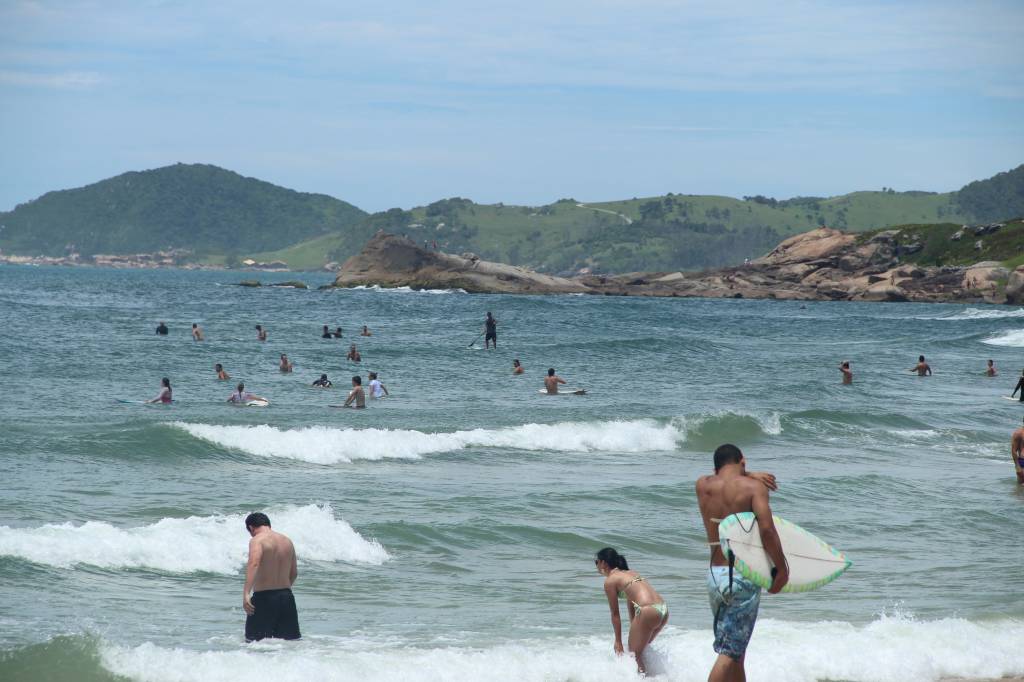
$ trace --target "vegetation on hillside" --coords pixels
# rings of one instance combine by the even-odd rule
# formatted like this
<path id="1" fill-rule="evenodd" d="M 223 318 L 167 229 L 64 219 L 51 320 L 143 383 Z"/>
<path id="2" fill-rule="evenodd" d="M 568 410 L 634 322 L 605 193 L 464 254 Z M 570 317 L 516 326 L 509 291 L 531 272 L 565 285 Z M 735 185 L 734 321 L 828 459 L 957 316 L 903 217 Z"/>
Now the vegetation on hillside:
<path id="1" fill-rule="evenodd" d="M 58 255 L 73 251 L 84 254 L 150 252 L 171 248 L 186 248 L 200 255 L 212 253 L 225 255 L 281 248 L 326 233 L 347 230 L 367 214 L 353 205 L 325 195 L 297 192 L 213 166 L 179 164 L 153 170 L 127 173 L 81 188 L 51 192 L 0 215 L 0 248 L 15 253 Z"/>
<path id="2" fill-rule="evenodd" d="M 898 242 L 902 249 L 912 251 L 901 253 L 900 259 L 904 262 L 924 266 L 962 266 L 984 261 L 998 261 L 1011 268 L 1024 263 L 1024 220 L 1016 219 L 1003 222 L 1002 227 L 995 229 L 990 224 L 966 229 L 960 224 L 947 223 L 939 224 L 913 224 L 894 226 L 886 229 L 900 231 Z M 859 240 L 865 242 L 883 230 L 873 230 L 859 235 Z"/>

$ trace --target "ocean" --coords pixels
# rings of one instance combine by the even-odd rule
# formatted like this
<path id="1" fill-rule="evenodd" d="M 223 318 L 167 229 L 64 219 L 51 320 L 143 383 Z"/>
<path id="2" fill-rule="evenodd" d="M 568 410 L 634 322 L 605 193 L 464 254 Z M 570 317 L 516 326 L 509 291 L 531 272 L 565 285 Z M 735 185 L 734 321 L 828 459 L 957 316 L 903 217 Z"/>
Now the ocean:
<path id="1" fill-rule="evenodd" d="M 311 289 L 232 287 L 252 273 L 39 268 L 0 266 L 0 354 L 4 359 L 0 427 L 0 680 L 303 680 L 590 682 L 636 679 L 632 662 L 614 657 L 608 610 L 592 555 L 607 544 L 620 550 L 670 604 L 670 622 L 651 649 L 651 671 L 670 681 L 705 680 L 715 655 L 705 583 L 708 555 L 694 495 L 694 480 L 712 469 L 711 452 L 724 441 L 741 446 L 751 468 L 779 476 L 772 509 L 844 550 L 854 566 L 834 583 L 811 593 L 765 596 L 746 662 L 751 682 L 838 680 L 874 682 L 1024 675 L 1024 549 L 1024 499 L 1009 459 L 1009 435 L 1024 415 L 1024 405 L 1006 400 L 1024 363 L 1024 308 L 951 305 L 474 295 L 454 291 L 316 290 L 328 274 L 304 275 Z M 241 519 L 259 509 L 295 541 L 300 564 L 295 591 L 304 639 L 244 644 L 241 586 L 248 539 Z M 377 370 L 392 396 L 362 411 L 337 409 L 352 376 Z M 537 394 L 548 366 L 588 395 L 553 398 Z M 268 408 L 237 408 L 224 403 L 237 379 L 272 402 Z M 487 310 L 499 320 L 499 350 L 483 351 L 478 336 Z M 164 375 L 172 381 L 176 403 L 170 406 L 118 403 L 153 398 Z M 907 371 L 924 353 L 936 375 L 922 380 Z M 856 383 L 840 386 L 839 361 L 850 360 Z M 341 340 L 320 339 L 323 324 L 345 328 Z M 336 384 L 327 392 L 309 386 L 323 372 Z M 276 369 L 281 352 L 296 363 L 292 375 Z M 363 356 L 359 366 L 344 360 L 353 341 Z M 233 380 L 218 383 L 213 367 L 219 361 Z M 202 325 L 207 340 L 192 342 L 191 322 Z M 988 358 L 995 360 L 1000 376 L 983 376 Z M 270 339 L 258 343 L 254 324 L 265 325 Z M 171 328 L 166 338 L 153 333 L 161 319 Z M 260 274 L 265 283 L 296 275 Z M 517 357 L 527 373 L 511 375 Z"/>

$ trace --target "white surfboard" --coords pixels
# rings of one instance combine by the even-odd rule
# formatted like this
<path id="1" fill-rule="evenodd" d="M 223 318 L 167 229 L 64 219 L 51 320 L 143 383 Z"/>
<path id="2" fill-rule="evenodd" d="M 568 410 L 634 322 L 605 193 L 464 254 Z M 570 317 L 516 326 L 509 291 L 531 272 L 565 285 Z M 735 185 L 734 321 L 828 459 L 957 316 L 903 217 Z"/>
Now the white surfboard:
<path id="1" fill-rule="evenodd" d="M 245 403 L 245 407 L 265 407 L 270 405 L 269 401 L 265 400 L 250 400 Z"/>
<path id="2" fill-rule="evenodd" d="M 1001 396 L 1003 399 L 1016 402 L 1022 402 L 1017 397 L 1005 396 Z"/>
<path id="3" fill-rule="evenodd" d="M 789 581 L 782 591 L 789 593 L 805 592 L 816 589 L 836 579 L 853 564 L 844 555 L 824 541 L 799 526 L 773 515 L 774 522 L 789 566 Z M 774 566 L 762 546 L 756 519 L 752 511 L 729 515 L 719 523 L 719 535 L 723 552 L 731 551 L 735 557 L 735 570 L 752 582 L 764 588 L 770 587 L 772 582 L 771 571 Z"/>
<path id="4" fill-rule="evenodd" d="M 538 393 L 545 395 L 554 395 L 558 396 L 567 395 L 582 395 L 586 392 L 582 389 L 559 387 L 558 394 L 549 394 L 546 388 L 539 389 Z"/>

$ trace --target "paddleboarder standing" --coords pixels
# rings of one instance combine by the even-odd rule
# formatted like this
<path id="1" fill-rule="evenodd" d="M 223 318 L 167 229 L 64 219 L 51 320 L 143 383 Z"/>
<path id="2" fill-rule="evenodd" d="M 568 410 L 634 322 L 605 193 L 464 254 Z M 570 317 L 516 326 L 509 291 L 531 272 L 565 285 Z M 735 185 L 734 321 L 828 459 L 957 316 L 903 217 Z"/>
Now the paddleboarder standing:
<path id="1" fill-rule="evenodd" d="M 489 310 L 486 315 L 484 331 L 485 337 L 485 349 L 489 349 L 492 342 L 495 350 L 497 348 L 496 333 L 496 327 L 497 321 Z"/>

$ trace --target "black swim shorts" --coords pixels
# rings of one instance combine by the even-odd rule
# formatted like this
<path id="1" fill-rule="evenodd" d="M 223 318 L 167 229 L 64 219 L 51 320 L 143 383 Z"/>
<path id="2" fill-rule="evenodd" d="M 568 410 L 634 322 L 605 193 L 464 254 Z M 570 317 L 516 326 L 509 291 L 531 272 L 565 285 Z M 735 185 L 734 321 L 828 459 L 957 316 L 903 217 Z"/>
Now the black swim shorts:
<path id="1" fill-rule="evenodd" d="M 298 621 L 296 605 L 292 591 L 287 588 L 254 592 L 251 599 L 255 612 L 246 618 L 245 631 L 245 639 L 250 642 L 268 638 L 278 638 L 288 640 L 293 640 L 301 638 Z"/>

